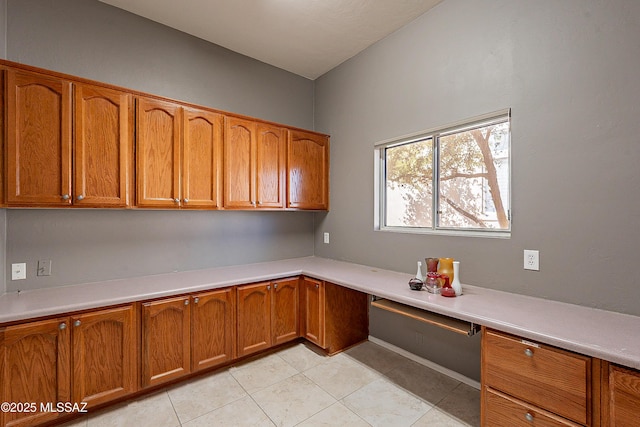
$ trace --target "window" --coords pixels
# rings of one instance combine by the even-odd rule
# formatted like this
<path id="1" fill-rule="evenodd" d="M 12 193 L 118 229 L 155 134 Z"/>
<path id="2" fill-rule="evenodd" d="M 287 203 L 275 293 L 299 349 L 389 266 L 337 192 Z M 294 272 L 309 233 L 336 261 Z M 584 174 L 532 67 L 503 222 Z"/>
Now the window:
<path id="1" fill-rule="evenodd" d="M 383 230 L 413 232 L 459 233 L 495 236 L 508 236 L 511 228 L 510 203 L 510 109 L 467 120 L 460 123 L 376 144 L 375 149 L 376 173 L 376 228 Z"/>

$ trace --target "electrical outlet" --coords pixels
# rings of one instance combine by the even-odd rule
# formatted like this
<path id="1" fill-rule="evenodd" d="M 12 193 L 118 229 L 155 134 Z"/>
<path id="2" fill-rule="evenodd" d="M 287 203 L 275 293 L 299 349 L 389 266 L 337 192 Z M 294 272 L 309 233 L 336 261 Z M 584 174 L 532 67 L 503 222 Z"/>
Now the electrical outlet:
<path id="1" fill-rule="evenodd" d="M 21 280 L 26 279 L 26 263 L 13 263 L 12 266 L 12 279 L 10 280 Z"/>
<path id="2" fill-rule="evenodd" d="M 527 270 L 539 271 L 539 250 L 524 250 L 524 269 Z"/>
<path id="3" fill-rule="evenodd" d="M 330 237 L 329 232 L 324 232 L 324 242 L 325 244 L 329 244 L 330 240 Z"/>

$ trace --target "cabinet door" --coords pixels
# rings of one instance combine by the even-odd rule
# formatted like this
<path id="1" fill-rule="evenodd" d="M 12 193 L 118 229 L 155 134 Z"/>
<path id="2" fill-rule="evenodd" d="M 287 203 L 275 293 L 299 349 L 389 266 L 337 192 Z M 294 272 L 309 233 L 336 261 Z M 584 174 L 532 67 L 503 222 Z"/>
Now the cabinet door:
<path id="1" fill-rule="evenodd" d="M 88 406 L 94 406 L 136 391 L 137 387 L 137 339 L 135 313 L 135 306 L 127 306 L 93 312 L 72 317 L 73 333 L 72 345 L 73 353 L 73 402 L 87 402 Z"/>
<path id="2" fill-rule="evenodd" d="M 237 288 L 238 298 L 237 326 L 238 330 L 238 355 L 239 357 L 254 353 L 271 347 L 271 300 L 270 283 L 260 283 L 250 285 L 240 286 Z"/>
<path id="3" fill-rule="evenodd" d="M 220 207 L 222 161 L 222 152 L 223 116 L 214 113 L 192 109 L 184 109 L 183 165 L 182 173 L 183 185 L 183 208 L 215 208 Z"/>
<path id="4" fill-rule="evenodd" d="M 325 333 L 324 335 L 325 314 L 324 283 L 321 281 L 305 277 L 302 280 L 301 302 L 302 306 L 302 334 L 308 340 L 323 348 L 325 345 Z"/>
<path id="5" fill-rule="evenodd" d="M 295 339 L 299 336 L 299 278 L 278 280 L 272 284 L 272 315 L 273 345 L 275 345 Z"/>
<path id="6" fill-rule="evenodd" d="M 257 131 L 256 154 L 256 203 L 258 208 L 284 208 L 286 194 L 285 190 L 286 184 L 286 133 L 284 129 L 264 124 L 257 124 Z"/>
<path id="7" fill-rule="evenodd" d="M 37 406 L 37 412 L 0 412 L 0 425 L 21 426 L 33 425 L 57 418 L 57 412 L 40 412 L 40 403 L 44 403 L 71 402 L 70 383 L 70 337 L 67 317 L 58 319 L 29 323 L 24 325 L 8 327 L 0 331 L 0 402 L 12 402 L 19 403 L 34 402 Z"/>
<path id="8" fill-rule="evenodd" d="M 73 204 L 97 207 L 124 207 L 129 205 L 130 185 L 132 181 L 132 121 L 131 98 L 127 93 L 85 84 L 75 84 L 75 143 L 74 158 L 75 162 L 74 197 Z"/>
<path id="9" fill-rule="evenodd" d="M 145 387 L 154 385 L 174 379 L 190 372 L 190 306 L 188 297 L 179 297 L 150 302 L 142 304 L 142 385 Z"/>
<path id="10" fill-rule="evenodd" d="M 295 130 L 290 130 L 287 152 L 288 159 L 287 164 L 288 194 L 287 207 L 302 209 L 326 210 L 329 206 L 329 138 L 321 135 Z"/>
<path id="11" fill-rule="evenodd" d="M 7 70 L 7 204 L 14 205 L 67 206 L 71 204 L 71 82 L 21 71 Z"/>
<path id="12" fill-rule="evenodd" d="M 192 367 L 193 371 L 219 365 L 232 360 L 235 356 L 234 352 L 236 323 L 235 324 L 236 302 L 236 295 L 235 288 L 228 288 L 199 294 L 192 297 L 192 352 Z"/>
<path id="13" fill-rule="evenodd" d="M 136 141 L 137 171 L 137 205 L 141 207 L 180 207 L 180 163 L 181 107 L 177 104 L 146 98 L 137 98 L 137 130 Z"/>
<path id="14" fill-rule="evenodd" d="M 256 193 L 255 184 L 255 177 L 256 161 L 255 157 L 256 133 L 256 125 L 252 121 L 229 117 L 225 117 L 224 156 L 224 208 L 251 208 L 255 206 Z"/>

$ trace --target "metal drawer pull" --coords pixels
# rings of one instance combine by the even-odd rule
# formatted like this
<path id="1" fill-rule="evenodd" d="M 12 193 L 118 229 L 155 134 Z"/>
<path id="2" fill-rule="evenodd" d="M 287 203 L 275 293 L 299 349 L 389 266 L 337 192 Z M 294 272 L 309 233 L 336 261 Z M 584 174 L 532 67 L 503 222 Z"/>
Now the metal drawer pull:
<path id="1" fill-rule="evenodd" d="M 197 303 L 195 304 L 199 303 L 199 298 L 197 297 L 194 298 L 194 303 Z"/>
<path id="2" fill-rule="evenodd" d="M 528 357 L 532 357 L 533 355 L 533 351 L 530 349 L 528 348 L 524 350 L 524 354 Z"/>
<path id="3" fill-rule="evenodd" d="M 74 322 L 74 326 L 77 327 L 81 325 L 81 321 L 80 320 L 77 320 Z"/>
<path id="4" fill-rule="evenodd" d="M 533 422 L 534 417 L 533 416 L 531 413 L 527 412 L 525 415 L 525 419 L 530 422 Z"/>
<path id="5" fill-rule="evenodd" d="M 66 323 L 62 322 L 61 324 L 60 322 L 59 329 L 62 330 L 66 329 Z"/>

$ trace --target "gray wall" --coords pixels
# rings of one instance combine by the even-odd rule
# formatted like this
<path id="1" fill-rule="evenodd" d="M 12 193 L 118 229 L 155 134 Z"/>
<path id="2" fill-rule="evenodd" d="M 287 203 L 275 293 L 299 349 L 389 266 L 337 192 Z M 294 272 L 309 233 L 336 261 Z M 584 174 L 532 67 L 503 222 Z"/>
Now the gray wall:
<path id="1" fill-rule="evenodd" d="M 410 24 L 316 80 L 316 130 L 331 134 L 331 212 L 317 216 L 315 254 L 321 256 L 413 273 L 417 261 L 429 256 L 449 256 L 460 260 L 462 283 L 640 315 L 640 280 L 635 270 L 640 249 L 640 172 L 640 78 L 640 2 L 633 0 L 599 1 L 595 0 L 487 1 L 446 0 Z M 373 147 L 376 142 L 505 108 L 512 107 L 512 183 L 513 231 L 510 239 L 403 234 L 373 231 Z M 371 331 L 374 336 L 388 336 L 392 342 L 407 349 L 413 345 L 400 320 L 381 322 L 373 318 Z M 523 249 L 540 249 L 540 272 L 523 271 Z M 445 360 L 451 354 L 425 345 L 416 352 L 434 360 Z M 331 244 L 322 244 L 322 232 L 331 232 Z"/>
<path id="2" fill-rule="evenodd" d="M 168 97 L 305 128 L 313 128 L 313 82 L 94 0 L 7 0 L 7 59 Z M 64 285 L 123 277 L 313 255 L 313 214 L 304 212 L 215 212 L 92 210 L 6 210 L 6 265 L 16 262 L 27 262 L 27 280 L 10 281 L 10 269 L 1 277 L 7 277 L 7 291 Z M 37 259 L 52 259 L 53 276 L 35 277 Z M 4 214 L 0 219 L 0 231 L 5 226 Z"/>

